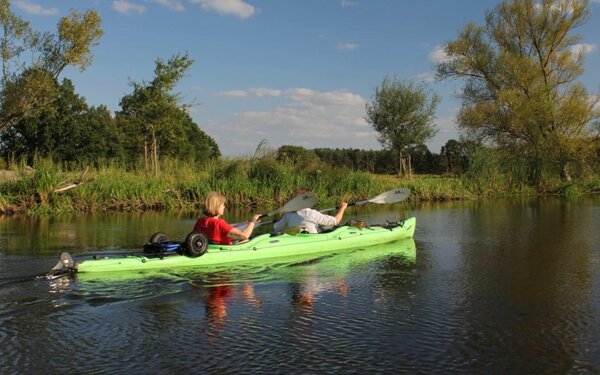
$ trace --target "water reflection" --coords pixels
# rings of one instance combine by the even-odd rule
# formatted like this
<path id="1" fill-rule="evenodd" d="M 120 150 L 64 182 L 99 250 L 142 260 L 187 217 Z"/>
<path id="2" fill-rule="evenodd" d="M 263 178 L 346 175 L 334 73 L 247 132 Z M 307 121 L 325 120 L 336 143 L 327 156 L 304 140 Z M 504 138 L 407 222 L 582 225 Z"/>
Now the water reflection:
<path id="1" fill-rule="evenodd" d="M 230 299 L 235 296 L 240 297 L 248 304 L 256 308 L 260 308 L 261 300 L 254 294 L 254 285 L 247 283 L 240 285 L 218 285 L 205 287 L 204 307 L 206 316 L 207 330 L 214 334 L 221 331 L 226 321 L 228 314 L 228 305 L 234 302 Z"/>
<path id="2" fill-rule="evenodd" d="M 425 332 L 436 332 L 439 347 L 445 348 L 438 359 L 443 359 L 443 353 L 454 359 L 453 366 L 459 368 L 468 363 L 470 368 L 482 370 L 499 361 L 498 372 L 513 373 L 518 362 L 518 370 L 527 373 L 535 373 L 544 368 L 553 368 L 556 372 L 588 371 L 592 368 L 587 365 L 593 357 L 581 351 L 582 347 L 596 347 L 593 340 L 598 338 L 598 331 L 591 322 L 596 320 L 599 305 L 593 295 L 597 291 L 599 246 L 597 229 L 600 217 L 597 208 L 557 199 L 542 199 L 510 202 L 487 202 L 479 204 L 476 210 L 468 206 L 447 207 L 443 215 L 438 211 L 432 220 L 451 217 L 457 219 L 434 225 L 442 234 L 430 232 L 428 242 L 420 250 L 437 253 L 432 266 L 435 271 L 422 281 L 421 288 L 427 291 L 420 297 L 428 302 L 421 310 L 425 319 L 420 322 Z M 421 222 L 426 221 L 430 217 L 422 217 Z"/>
<path id="3" fill-rule="evenodd" d="M 57 254 L 64 250 L 80 253 L 103 250 L 126 249 L 139 249 L 152 233 L 159 231 L 166 231 L 175 239 L 184 238 L 193 226 L 195 213 L 136 212 L 129 213 L 95 214 L 76 216 L 57 216 L 36 218 L 20 216 L 0 216 L 0 248 L 6 254 Z"/>
<path id="4" fill-rule="evenodd" d="M 222 331 L 229 317 L 230 311 L 239 309 L 242 305 L 249 306 L 259 311 L 265 297 L 258 295 L 255 291 L 255 284 L 262 282 L 274 283 L 287 285 L 285 293 L 292 309 L 295 313 L 295 319 L 302 319 L 313 313 L 320 300 L 331 292 L 343 298 L 348 298 L 350 288 L 345 279 L 353 269 L 373 265 L 391 256 L 401 256 L 405 264 L 413 263 L 416 257 L 416 247 L 412 238 L 388 244 L 356 249 L 306 260 L 306 256 L 300 261 L 285 262 L 281 261 L 270 265 L 251 268 L 244 266 L 238 269 L 234 267 L 225 271 L 190 272 L 186 276 L 191 278 L 190 285 L 202 295 L 206 321 L 206 331 L 215 334 Z"/>
<path id="5" fill-rule="evenodd" d="M 318 295 L 325 292 L 332 291 L 341 297 L 348 297 L 348 286 L 344 280 L 340 279 L 334 282 L 321 282 L 314 279 L 312 280 L 308 280 L 303 284 L 294 284 L 290 285 L 291 289 L 291 299 L 293 304 L 301 309 L 305 312 L 309 313 L 313 312 L 316 300 L 320 296 Z"/>

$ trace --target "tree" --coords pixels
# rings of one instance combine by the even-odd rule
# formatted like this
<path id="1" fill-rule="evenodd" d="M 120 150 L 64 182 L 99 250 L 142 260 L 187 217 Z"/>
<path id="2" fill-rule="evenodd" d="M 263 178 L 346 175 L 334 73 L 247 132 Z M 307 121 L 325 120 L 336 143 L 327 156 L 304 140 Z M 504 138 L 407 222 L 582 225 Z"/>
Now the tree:
<path id="1" fill-rule="evenodd" d="M 487 14 L 484 27 L 469 23 L 459 34 L 457 39 L 446 44 L 444 49 L 449 58 L 437 65 L 437 74 L 441 79 L 454 78 L 465 80 L 465 87 L 461 94 L 462 106 L 458 116 L 458 124 L 469 137 L 526 157 L 529 163 L 531 181 L 542 189 L 547 176 L 558 175 L 569 180 L 571 167 L 581 168 L 593 156 L 594 145 L 599 139 L 597 121 L 600 116 L 600 110 L 594 108 L 600 97 L 589 95 L 585 87 L 575 80 L 583 73 L 584 49 L 577 51 L 578 35 L 572 34 L 573 30 L 585 23 L 589 16 L 588 3 L 584 0 L 538 1 L 528 0 L 505 0 Z"/>
<path id="2" fill-rule="evenodd" d="M 409 153 L 413 164 L 415 173 L 424 174 L 429 174 L 438 173 L 439 169 L 439 155 L 434 154 L 430 151 L 426 145 L 422 144 L 412 146 L 409 150 Z"/>
<path id="3" fill-rule="evenodd" d="M 122 158 L 122 135 L 108 109 L 103 106 L 90 108 L 82 97 L 75 93 L 73 83 L 67 79 L 57 88 L 58 95 L 49 106 L 35 116 L 23 118 L 13 126 L 0 135 L 0 153 L 5 157 L 26 158 L 30 163 L 35 156 L 50 157 L 59 162 L 95 164 L 108 159 Z"/>
<path id="4" fill-rule="evenodd" d="M 204 163 L 209 160 L 219 158 L 221 155 L 218 145 L 214 139 L 201 130 L 198 126 L 185 111 L 180 111 L 181 120 L 180 121 L 183 131 L 183 141 L 164 145 L 163 150 L 167 152 L 172 151 L 171 155 L 179 159 L 188 159 L 200 163 Z"/>
<path id="5" fill-rule="evenodd" d="M 301 146 L 287 145 L 282 145 L 277 151 L 277 160 L 283 162 L 288 161 L 295 165 L 299 164 L 304 165 L 308 164 L 315 163 L 319 160 L 317 156 L 313 150 L 309 150 Z"/>
<path id="6" fill-rule="evenodd" d="M 219 156 L 220 152 L 214 140 L 202 132 L 186 113 L 187 106 L 180 104 L 180 96 L 172 91 L 194 61 L 185 55 L 175 55 L 166 62 L 161 59 L 155 60 L 154 78 L 149 82 L 132 82 L 133 92 L 123 97 L 120 103 L 122 110 L 117 113 L 117 120 L 122 127 L 128 139 L 133 141 L 127 148 L 130 158 L 143 154 L 147 169 L 152 169 L 157 175 L 159 150 L 165 155 L 183 159 L 193 158 L 197 160 Z"/>
<path id="7" fill-rule="evenodd" d="M 410 158 L 406 161 L 404 157 L 409 147 L 424 143 L 435 135 L 437 131 L 432 123 L 435 116 L 435 111 L 440 100 L 439 96 L 433 94 L 422 84 L 417 85 L 412 81 L 402 82 L 384 77 L 381 86 L 376 88 L 371 102 L 366 105 L 367 120 L 373 127 L 378 134 L 378 140 L 384 147 L 397 151 L 399 156 L 399 174 L 411 173 Z"/>
<path id="8" fill-rule="evenodd" d="M 28 22 L 13 13 L 10 9 L 10 0 L 0 0 L 0 54 L 2 61 L 2 75 L 0 79 L 0 133 L 28 116 L 34 116 L 48 107 L 56 97 L 58 85 L 56 81 L 63 70 L 69 65 L 83 70 L 92 63 L 91 47 L 97 44 L 103 33 L 101 26 L 101 20 L 96 10 L 89 10 L 82 14 L 72 11 L 69 16 L 59 19 L 57 35 L 32 31 Z M 28 63 L 22 62 L 22 57 L 27 57 Z"/>
<path id="9" fill-rule="evenodd" d="M 444 168 L 446 173 L 457 174 L 461 174 L 467 171 L 471 154 L 476 150 L 476 146 L 473 142 L 465 141 L 458 141 L 450 138 L 441 149 L 440 154 L 440 163 L 442 168 Z"/>

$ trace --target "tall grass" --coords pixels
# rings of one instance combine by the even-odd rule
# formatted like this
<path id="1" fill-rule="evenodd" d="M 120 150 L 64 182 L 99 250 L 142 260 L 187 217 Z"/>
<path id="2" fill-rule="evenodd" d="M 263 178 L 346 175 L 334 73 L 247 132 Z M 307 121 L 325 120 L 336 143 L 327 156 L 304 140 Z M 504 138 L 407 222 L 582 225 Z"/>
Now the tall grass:
<path id="1" fill-rule="evenodd" d="M 75 171 L 45 160 L 38 160 L 35 164 L 33 173 L 27 172 L 23 166 L 16 166 L 19 178 L 16 182 L 0 182 L 0 214 L 13 212 L 37 215 L 117 210 L 122 211 L 133 211 L 155 209 L 172 209 L 195 210 L 201 207 L 205 196 L 211 191 L 218 191 L 225 195 L 232 206 L 261 209 L 282 206 L 290 197 L 296 188 L 305 187 L 313 190 L 320 199 L 319 206 L 334 205 L 341 200 L 356 201 L 370 198 L 396 187 L 406 187 L 412 190 L 410 200 L 452 200 L 510 196 L 535 193 L 534 189 L 527 186 L 519 175 L 519 171 L 505 171 L 501 156 L 482 154 L 473 159 L 471 170 L 463 177 L 449 177 L 433 175 L 417 176 L 411 179 L 399 179 L 394 176 L 385 176 L 334 168 L 323 163 L 295 164 L 288 162 L 279 162 L 272 158 L 212 161 L 202 166 L 174 160 L 162 160 L 159 177 L 140 168 L 127 168 L 116 165 L 109 165 L 92 169 L 83 174 L 83 168 Z M 566 185 L 558 188 L 565 192 L 600 191 L 600 181 L 597 177 L 584 183 Z M 72 182 L 82 182 L 77 187 L 61 192 L 54 192 L 58 188 Z"/>
<path id="2" fill-rule="evenodd" d="M 385 190 L 393 188 L 398 183 L 361 172 L 348 171 L 327 166 L 301 167 L 279 162 L 271 158 L 215 161 L 203 166 L 171 160 L 162 160 L 162 171 L 158 177 L 139 169 L 127 169 L 117 166 L 107 166 L 89 170 L 82 179 L 82 171 L 71 171 L 49 161 L 37 161 L 34 166 L 35 172 L 31 174 L 20 173 L 17 182 L 0 184 L 0 212 L 20 212 L 34 215 L 120 210 L 170 209 L 175 208 L 193 210 L 201 207 L 205 196 L 211 191 L 218 191 L 225 195 L 232 206 L 265 208 L 284 204 L 298 187 L 312 188 L 321 200 L 320 204 L 332 204 L 342 199 L 353 200 L 373 196 Z M 82 182 L 77 187 L 61 192 L 55 192 L 56 189 L 73 182 Z"/>

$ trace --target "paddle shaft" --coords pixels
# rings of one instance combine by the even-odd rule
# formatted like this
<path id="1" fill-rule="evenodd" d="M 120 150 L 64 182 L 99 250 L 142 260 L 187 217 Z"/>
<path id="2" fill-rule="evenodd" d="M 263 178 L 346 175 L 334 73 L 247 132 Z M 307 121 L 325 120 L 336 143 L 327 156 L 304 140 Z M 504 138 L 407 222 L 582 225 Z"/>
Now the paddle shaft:
<path id="1" fill-rule="evenodd" d="M 401 188 L 396 188 L 383 193 L 382 193 L 375 197 L 370 199 L 351 203 L 348 204 L 348 206 L 357 206 L 366 204 L 370 203 L 383 204 L 387 204 L 399 202 L 407 199 L 410 193 L 409 189 Z M 333 207 L 319 211 L 322 212 L 327 212 L 339 209 L 339 207 Z"/>

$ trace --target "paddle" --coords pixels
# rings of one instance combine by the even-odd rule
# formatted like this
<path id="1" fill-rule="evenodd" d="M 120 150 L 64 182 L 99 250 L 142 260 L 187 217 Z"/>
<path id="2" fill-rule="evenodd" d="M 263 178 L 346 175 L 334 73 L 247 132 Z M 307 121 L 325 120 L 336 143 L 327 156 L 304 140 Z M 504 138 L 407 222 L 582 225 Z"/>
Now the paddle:
<path id="1" fill-rule="evenodd" d="M 273 216 L 281 212 L 297 211 L 306 208 L 312 208 L 317 203 L 318 199 L 313 192 L 306 192 L 302 194 L 295 197 L 289 201 L 283 206 L 277 209 L 264 214 L 260 214 L 260 218 L 269 216 Z M 237 227 L 248 224 L 248 221 L 239 223 L 233 224 L 231 226 Z"/>
<path id="2" fill-rule="evenodd" d="M 369 203 L 382 204 L 387 204 L 399 202 L 407 199 L 410 193 L 410 190 L 405 188 L 396 188 L 385 192 L 373 198 L 366 200 L 350 203 L 349 202 L 348 206 L 357 206 L 364 205 Z M 339 209 L 336 207 L 320 210 L 322 213 Z"/>

